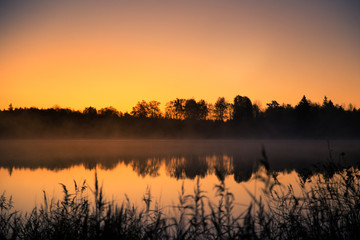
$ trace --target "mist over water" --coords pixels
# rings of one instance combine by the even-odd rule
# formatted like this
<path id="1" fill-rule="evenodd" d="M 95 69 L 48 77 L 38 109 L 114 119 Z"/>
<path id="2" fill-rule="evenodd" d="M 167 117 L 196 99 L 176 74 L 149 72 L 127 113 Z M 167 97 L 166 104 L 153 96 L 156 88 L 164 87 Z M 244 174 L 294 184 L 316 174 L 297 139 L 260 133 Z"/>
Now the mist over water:
<path id="1" fill-rule="evenodd" d="M 276 173 L 287 182 L 292 182 L 298 174 L 308 174 L 308 168 L 316 172 L 316 164 L 327 161 L 331 158 L 342 163 L 356 165 L 360 157 L 360 141 L 354 140 L 343 141 L 301 140 L 2 140 L 0 144 L 0 190 L 14 197 L 16 207 L 22 210 L 31 209 L 35 203 L 42 202 L 42 191 L 44 190 L 55 197 L 59 197 L 61 192 L 60 182 L 72 187 L 74 181 L 81 182 L 85 179 L 91 187 L 96 168 L 108 199 L 122 200 L 125 193 L 136 201 L 141 201 L 147 187 L 151 188 L 156 199 L 168 204 L 175 200 L 183 182 L 190 192 L 193 188 L 195 179 L 199 177 L 202 185 L 206 191 L 214 195 L 214 185 L 218 183 L 222 173 L 238 201 L 250 201 L 244 189 L 244 185 L 249 185 L 249 189 L 253 189 L 252 175 L 259 169 L 259 162 L 263 157 L 263 150 L 269 161 L 270 169 Z"/>
<path id="2" fill-rule="evenodd" d="M 187 160 L 210 156 L 227 156 L 242 164 L 252 164 L 261 158 L 261 152 L 263 148 L 269 157 L 272 168 L 278 170 L 284 170 L 299 167 L 308 167 L 318 162 L 326 160 L 331 153 L 334 158 L 342 156 L 348 161 L 357 161 L 360 156 L 360 140 L 336 140 L 332 141 L 320 140 L 1 140 L 0 145 L 0 168 L 28 168 L 32 169 L 43 168 L 58 170 L 82 164 L 87 168 L 92 168 L 98 165 L 109 170 L 119 162 L 140 161 L 153 158 L 164 160 L 175 158 L 183 158 Z"/>

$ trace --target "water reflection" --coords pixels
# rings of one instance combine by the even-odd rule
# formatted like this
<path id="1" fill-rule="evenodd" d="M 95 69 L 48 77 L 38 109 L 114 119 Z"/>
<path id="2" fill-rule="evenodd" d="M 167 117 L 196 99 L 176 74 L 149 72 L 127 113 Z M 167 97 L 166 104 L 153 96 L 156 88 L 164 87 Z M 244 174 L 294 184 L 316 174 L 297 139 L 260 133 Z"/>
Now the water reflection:
<path id="1" fill-rule="evenodd" d="M 252 179 L 264 158 L 262 151 L 263 147 L 269 157 L 270 170 L 277 174 L 284 183 L 291 183 L 296 180 L 298 175 L 305 181 L 318 172 L 320 168 L 316 168 L 316 163 L 331 164 L 327 169 L 333 169 L 324 174 L 330 176 L 336 171 L 337 163 L 346 164 L 355 164 L 360 157 L 359 141 L 337 142 L 330 152 L 334 161 L 329 162 L 329 151 L 327 143 L 322 141 L 214 141 L 89 141 L 65 141 L 0 141 L 0 190 L 6 192 L 14 197 L 17 207 L 23 210 L 31 209 L 35 202 L 41 202 L 42 190 L 55 195 L 61 193 L 59 182 L 71 186 L 74 180 L 81 182 L 85 179 L 92 186 L 91 182 L 94 177 L 94 169 L 98 170 L 99 176 L 103 181 L 108 199 L 116 198 L 121 200 L 125 193 L 133 199 L 141 199 L 148 185 L 152 188 L 153 194 L 167 204 L 177 199 L 178 193 L 184 181 L 187 190 L 193 189 L 195 178 L 200 177 L 202 186 L 209 196 L 214 196 L 214 186 L 224 180 L 233 192 L 238 202 L 243 203 L 251 200 L 245 189 L 255 189 Z"/>
<path id="2" fill-rule="evenodd" d="M 224 176 L 233 175 L 236 182 L 247 181 L 251 176 L 253 171 L 256 170 L 256 162 L 250 161 L 243 161 L 240 156 L 230 155 L 203 155 L 198 156 L 194 155 L 189 155 L 186 156 L 152 157 L 140 157 L 136 158 L 132 157 L 117 157 L 102 159 L 93 158 L 73 159 L 59 159 L 39 162 L 25 161 L 8 161 L 0 160 L 0 167 L 7 169 L 11 176 L 13 169 L 28 169 L 32 170 L 41 169 L 47 169 L 53 171 L 58 171 L 82 165 L 86 169 L 91 170 L 97 167 L 104 170 L 113 170 L 117 165 L 122 164 L 126 166 L 131 166 L 132 170 L 140 177 L 150 176 L 155 177 L 159 176 L 159 171 L 161 166 L 164 165 L 166 170 L 167 175 L 178 180 L 183 179 L 194 179 L 198 177 L 202 178 L 220 171 Z"/>
<path id="3" fill-rule="evenodd" d="M 155 177 L 159 176 L 159 168 L 164 165 L 168 176 L 177 179 L 193 179 L 197 177 L 203 178 L 208 175 L 216 174 L 220 178 L 232 175 L 237 183 L 249 180 L 263 158 L 261 153 L 264 149 L 270 158 L 271 170 L 285 172 L 297 171 L 304 178 L 310 177 L 316 169 L 316 164 L 327 160 L 331 158 L 347 164 L 356 164 L 360 158 L 360 141 L 355 140 L 349 141 L 299 140 L 238 140 L 234 141 L 220 140 L 11 140 L 1 140 L 0 145 L 0 168 L 8 169 L 10 176 L 14 169 L 47 169 L 55 172 L 81 165 L 90 170 L 97 166 L 105 170 L 111 170 L 120 164 L 131 167 L 140 177 L 150 176 Z"/>
<path id="4" fill-rule="evenodd" d="M 39 169 L 45 169 L 57 172 L 58 171 L 71 168 L 75 166 L 84 166 L 85 169 L 91 170 L 97 167 L 104 170 L 111 170 L 120 164 L 131 167 L 134 172 L 140 177 L 147 177 L 145 176 L 155 177 L 159 176 L 159 170 L 163 164 L 166 170 L 167 175 L 178 180 L 183 179 L 194 179 L 197 177 L 203 178 L 214 173 L 220 181 L 226 176 L 232 175 L 234 179 L 237 183 L 248 181 L 261 164 L 261 157 L 247 160 L 239 154 L 218 154 L 220 155 L 213 154 L 211 155 L 186 155 L 137 157 L 121 156 L 102 158 L 91 157 L 85 158 L 54 158 L 46 160 L 30 159 L 12 159 L 0 158 L 0 167 L 8 170 L 10 177 L 14 169 L 28 169 L 32 170 Z M 291 172 L 295 170 L 304 179 L 309 178 L 318 171 L 317 165 L 322 163 L 304 158 L 294 162 L 287 162 L 282 159 L 275 159 L 275 161 L 271 161 L 271 170 L 278 172 Z M 356 165 L 356 160 L 338 159 L 342 164 L 346 163 Z M 336 163 L 332 167 L 336 171 Z"/>

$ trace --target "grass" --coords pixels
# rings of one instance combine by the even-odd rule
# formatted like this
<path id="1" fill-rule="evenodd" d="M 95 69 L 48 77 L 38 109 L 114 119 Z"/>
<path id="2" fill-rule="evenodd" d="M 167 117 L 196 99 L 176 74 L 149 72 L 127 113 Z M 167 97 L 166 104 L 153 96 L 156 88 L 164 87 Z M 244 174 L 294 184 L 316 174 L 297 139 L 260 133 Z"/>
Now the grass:
<path id="1" fill-rule="evenodd" d="M 0 198 L 0 239 L 357 239 L 360 234 L 360 174 L 357 168 L 350 166 L 341 166 L 330 157 L 328 163 L 318 166 L 317 173 L 320 169 L 322 174 L 312 174 L 307 177 L 299 174 L 299 190 L 295 191 L 293 186 L 284 186 L 277 179 L 277 174 L 271 170 L 264 150 L 261 165 L 255 176 L 259 184 L 263 184 L 264 188 L 262 192 L 258 194 L 248 191 L 253 200 L 245 210 L 237 215 L 235 210 L 237 206 L 234 201 L 234 197 L 225 184 L 225 175 L 221 169 L 216 169 L 216 174 L 220 180 L 216 187 L 216 202 L 211 202 L 201 188 L 201 184 L 198 177 L 192 194 L 185 195 L 185 190 L 183 185 L 179 193 L 177 204 L 168 208 L 163 208 L 156 203 L 153 203 L 150 188 L 145 192 L 143 199 L 145 208 L 141 208 L 132 204 L 128 198 L 119 205 L 104 199 L 102 187 L 99 182 L 95 171 L 95 185 L 92 189 L 84 181 L 80 186 L 74 181 L 74 191 L 70 193 L 67 187 L 63 184 L 63 198 L 57 201 L 49 200 L 45 192 L 43 203 L 28 213 L 23 214 L 14 210 L 12 200 L 3 193 Z"/>

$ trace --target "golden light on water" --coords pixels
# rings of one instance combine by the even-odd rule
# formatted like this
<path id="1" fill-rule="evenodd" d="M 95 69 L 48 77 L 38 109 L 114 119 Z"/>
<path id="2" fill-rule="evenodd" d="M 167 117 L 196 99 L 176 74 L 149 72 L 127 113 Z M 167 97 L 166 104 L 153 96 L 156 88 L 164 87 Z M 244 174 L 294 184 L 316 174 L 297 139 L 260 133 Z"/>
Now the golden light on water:
<path id="1" fill-rule="evenodd" d="M 84 166 L 76 166 L 67 169 L 55 171 L 44 169 L 38 169 L 34 170 L 26 169 L 14 169 L 10 175 L 7 169 L 1 168 L 0 173 L 1 178 L 0 188 L 6 192 L 7 196 L 12 196 L 15 209 L 21 211 L 27 211 L 31 210 L 36 206 L 43 204 L 43 191 L 45 191 L 48 199 L 61 200 L 63 196 L 61 183 L 67 186 L 69 193 L 74 193 L 74 180 L 80 186 L 86 178 L 88 188 L 86 193 L 91 201 L 93 201 L 94 179 L 95 170 L 84 169 Z M 142 207 L 144 195 L 149 187 L 151 192 L 153 204 L 159 203 L 161 207 L 167 207 L 170 212 L 171 206 L 178 204 L 178 197 L 181 190 L 182 184 L 184 184 L 185 194 L 193 194 L 194 188 L 196 184 L 196 180 L 189 179 L 179 180 L 170 176 L 166 173 L 165 164 L 160 167 L 158 177 L 147 176 L 141 177 L 133 170 L 131 166 L 120 163 L 112 170 L 97 169 L 99 184 L 103 186 L 104 195 L 107 201 L 113 201 L 119 205 L 126 200 L 125 194 L 133 203 Z M 255 180 L 254 176 L 248 181 L 240 183 L 236 183 L 232 175 L 225 177 L 225 184 L 234 195 L 236 204 L 240 209 L 245 209 L 251 201 L 251 195 L 246 191 L 248 190 L 251 194 L 259 196 L 264 188 L 264 184 L 260 180 Z M 219 181 L 215 174 L 212 174 L 200 179 L 200 186 L 211 202 L 216 203 L 216 191 L 215 186 Z M 294 170 L 290 173 L 280 173 L 278 177 L 279 181 L 286 186 L 290 184 L 297 187 L 297 173 Z"/>
<path id="2" fill-rule="evenodd" d="M 274 182 L 274 178 L 267 178 L 273 173 L 278 173 L 278 180 L 284 189 L 290 184 L 298 191 L 299 182 L 298 173 L 307 174 L 316 182 L 316 178 L 322 174 L 310 167 L 319 162 L 329 163 L 329 142 L 321 140 L 316 141 L 302 140 L 270 140 L 266 141 L 258 140 L 222 140 L 75 140 L 2 140 L 0 146 L 0 150 L 2 154 L 0 172 L 0 189 L 5 192 L 5 197 L 13 196 L 15 210 L 29 211 L 36 205 L 43 204 L 43 190 L 47 193 L 47 199 L 61 200 L 63 196 L 61 183 L 66 185 L 70 193 L 74 193 L 74 179 L 79 187 L 85 179 L 90 201 L 93 199 L 94 181 L 96 168 L 100 187 L 102 184 L 106 200 L 121 204 L 126 194 L 134 204 L 141 206 L 146 189 L 150 188 L 153 201 L 165 207 L 178 203 L 178 195 L 184 182 L 185 194 L 193 194 L 197 176 L 200 180 L 200 186 L 210 201 L 216 201 L 216 192 L 215 185 L 220 183 L 221 176 L 225 177 L 225 184 L 234 195 L 237 206 L 247 206 L 251 199 L 251 194 L 259 196 L 266 186 L 261 178 L 255 178 L 255 174 L 259 174 L 270 182 Z M 346 158 L 338 160 L 344 164 L 357 162 L 359 154 L 357 147 L 360 142 L 355 140 L 349 141 L 331 141 L 331 153 L 335 161 L 341 156 L 342 151 L 346 151 Z M 258 168 L 262 158 L 261 149 L 265 145 L 271 172 L 269 176 L 265 174 L 263 167 Z M 311 172 L 303 172 L 304 168 Z"/>

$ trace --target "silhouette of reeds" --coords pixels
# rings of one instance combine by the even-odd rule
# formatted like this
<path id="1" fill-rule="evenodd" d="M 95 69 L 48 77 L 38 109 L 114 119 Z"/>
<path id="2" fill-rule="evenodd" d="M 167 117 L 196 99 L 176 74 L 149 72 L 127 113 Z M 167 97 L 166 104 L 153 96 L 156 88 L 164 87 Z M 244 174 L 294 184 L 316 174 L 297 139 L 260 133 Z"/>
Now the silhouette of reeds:
<path id="1" fill-rule="evenodd" d="M 29 213 L 23 214 L 13 210 L 12 200 L 3 193 L 0 198 L 0 239 L 356 239 L 360 234 L 360 174 L 357 168 L 350 166 L 341 166 L 330 157 L 329 161 L 321 166 L 323 173 L 327 172 L 332 174 L 315 174 L 308 178 L 299 175 L 299 184 L 296 189 L 292 185 L 284 186 L 278 181 L 275 173 L 270 170 L 269 162 L 264 150 L 260 166 L 254 177 L 264 188 L 262 192 L 258 194 L 247 190 L 253 200 L 243 212 L 237 213 L 234 196 L 229 190 L 225 183 L 225 172 L 220 168 L 214 169 L 221 182 L 215 186 L 216 192 L 216 198 L 213 203 L 207 198 L 206 193 L 202 190 L 199 178 L 197 178 L 193 193 L 186 196 L 183 184 L 179 193 L 178 202 L 170 207 L 170 211 L 166 211 L 169 207 L 160 207 L 158 203 L 153 202 L 150 186 L 146 191 L 143 198 L 144 208 L 133 205 L 128 198 L 119 205 L 114 202 L 109 202 L 104 199 L 103 188 L 99 184 L 96 170 L 94 189 L 90 188 L 85 181 L 80 186 L 74 181 L 74 189 L 71 193 L 66 185 L 61 184 L 64 197 L 60 200 L 49 199 L 44 191 L 44 202 Z M 93 201 L 88 194 L 88 188 L 92 191 Z"/>

